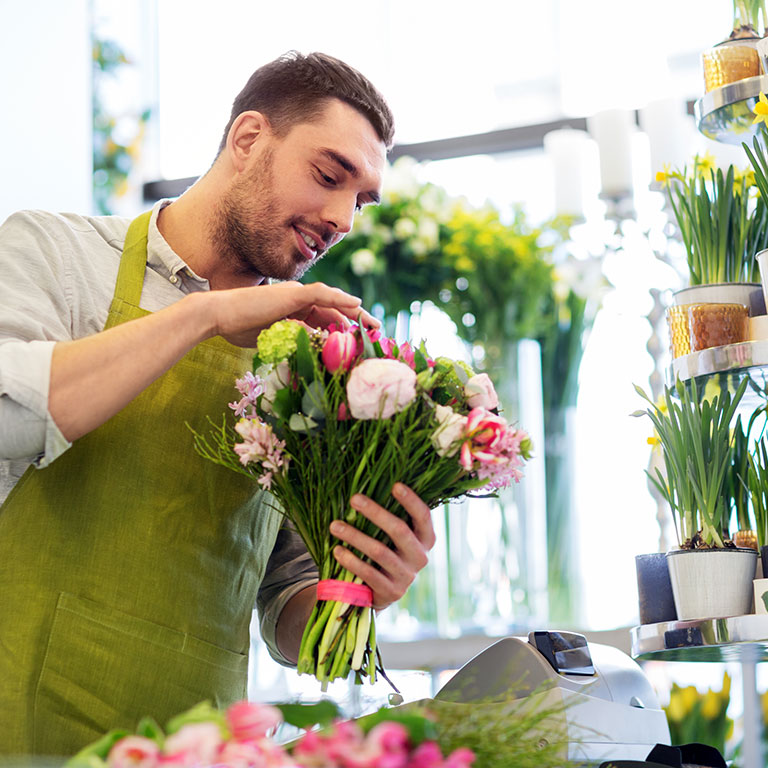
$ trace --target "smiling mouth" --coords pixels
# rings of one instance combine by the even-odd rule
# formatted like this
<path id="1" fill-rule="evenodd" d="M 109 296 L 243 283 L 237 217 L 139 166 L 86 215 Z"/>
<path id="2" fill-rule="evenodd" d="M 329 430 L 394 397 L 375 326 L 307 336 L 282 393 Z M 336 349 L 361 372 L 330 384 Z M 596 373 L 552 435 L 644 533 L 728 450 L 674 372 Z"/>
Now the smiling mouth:
<path id="1" fill-rule="evenodd" d="M 318 244 L 314 238 L 303 231 L 294 226 L 293 228 L 296 234 L 300 252 L 306 260 L 315 260 L 323 251 L 322 245 Z"/>

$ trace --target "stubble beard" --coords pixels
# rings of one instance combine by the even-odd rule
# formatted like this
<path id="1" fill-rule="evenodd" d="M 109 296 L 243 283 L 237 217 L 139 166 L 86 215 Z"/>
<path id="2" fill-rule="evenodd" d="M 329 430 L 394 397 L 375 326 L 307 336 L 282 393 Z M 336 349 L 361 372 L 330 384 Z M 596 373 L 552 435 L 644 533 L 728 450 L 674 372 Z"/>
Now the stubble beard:
<path id="1" fill-rule="evenodd" d="M 284 280 L 294 280 L 300 278 L 317 259 L 307 261 L 296 246 L 286 246 L 287 236 L 293 225 L 299 223 L 297 218 L 281 221 L 274 190 L 273 153 L 269 149 L 247 178 L 237 180 L 220 202 L 214 214 L 210 230 L 210 242 L 222 259 L 235 274 Z"/>

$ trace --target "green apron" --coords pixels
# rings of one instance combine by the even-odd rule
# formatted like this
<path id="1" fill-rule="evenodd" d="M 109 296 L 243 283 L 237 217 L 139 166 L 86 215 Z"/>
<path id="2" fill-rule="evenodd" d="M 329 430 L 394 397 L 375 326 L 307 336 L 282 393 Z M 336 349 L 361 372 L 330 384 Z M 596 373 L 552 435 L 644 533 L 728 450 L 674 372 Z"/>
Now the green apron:
<path id="1" fill-rule="evenodd" d="M 206 431 L 208 415 L 219 424 L 227 402 L 235 397 L 234 379 L 250 368 L 252 352 L 234 347 L 218 337 L 201 343 L 103 426 L 76 441 L 70 449 L 44 470 L 28 469 L 0 509 L 0 754 L 71 755 L 112 727 L 135 728 L 141 716 L 150 714 L 163 726 L 171 716 L 207 698 L 222 707 L 246 696 L 250 620 L 258 588 L 281 521 L 248 479 L 198 457 L 186 421 L 198 431 Z M 130 224 L 106 328 L 149 314 L 139 307 L 147 259 L 148 212 Z"/>

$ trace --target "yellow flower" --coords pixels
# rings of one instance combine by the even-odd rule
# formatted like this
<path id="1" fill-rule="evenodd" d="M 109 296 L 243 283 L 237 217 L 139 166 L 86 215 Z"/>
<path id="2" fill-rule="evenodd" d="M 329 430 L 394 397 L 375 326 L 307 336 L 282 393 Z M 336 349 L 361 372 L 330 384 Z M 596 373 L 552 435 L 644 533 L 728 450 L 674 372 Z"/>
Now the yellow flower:
<path id="1" fill-rule="evenodd" d="M 705 176 L 709 177 L 710 173 L 716 170 L 716 161 L 714 156 L 710 152 L 706 152 L 703 156 L 695 155 L 694 160 L 695 173 L 700 176 Z"/>
<path id="2" fill-rule="evenodd" d="M 729 700 L 730 695 L 731 681 L 729 674 L 725 671 L 723 678 L 723 685 L 722 689 L 720 693 L 721 698 L 725 701 Z"/>
<path id="3" fill-rule="evenodd" d="M 655 181 L 662 184 L 667 185 L 671 179 L 674 175 L 671 170 L 670 164 L 665 162 L 662 166 L 662 171 L 657 171 L 655 177 Z"/>
<path id="4" fill-rule="evenodd" d="M 660 440 L 658 436 L 657 436 L 655 432 L 654 435 L 650 437 L 647 438 L 647 443 L 652 446 L 654 447 L 658 445 L 660 445 Z"/>
<path id="5" fill-rule="evenodd" d="M 704 718 L 708 720 L 714 720 L 719 716 L 721 709 L 721 703 L 719 695 L 714 690 L 708 690 L 704 695 L 701 708 L 701 713 Z"/>
<path id="6" fill-rule="evenodd" d="M 752 110 L 755 115 L 753 122 L 755 124 L 762 122 L 768 124 L 768 99 L 762 91 L 759 95 L 759 99 L 756 103 L 754 109 Z"/>

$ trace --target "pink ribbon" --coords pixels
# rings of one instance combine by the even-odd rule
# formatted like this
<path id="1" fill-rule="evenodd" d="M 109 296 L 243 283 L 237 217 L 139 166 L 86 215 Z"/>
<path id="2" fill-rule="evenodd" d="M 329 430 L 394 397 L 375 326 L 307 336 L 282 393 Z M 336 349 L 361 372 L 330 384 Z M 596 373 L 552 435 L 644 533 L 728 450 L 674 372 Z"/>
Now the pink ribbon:
<path id="1" fill-rule="evenodd" d="M 339 580 L 328 579 L 319 581 L 317 585 L 317 600 L 331 600 L 356 606 L 369 607 L 373 606 L 373 592 L 367 585 L 348 582 Z"/>

